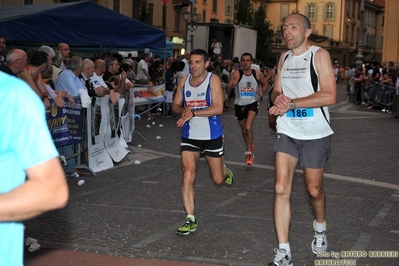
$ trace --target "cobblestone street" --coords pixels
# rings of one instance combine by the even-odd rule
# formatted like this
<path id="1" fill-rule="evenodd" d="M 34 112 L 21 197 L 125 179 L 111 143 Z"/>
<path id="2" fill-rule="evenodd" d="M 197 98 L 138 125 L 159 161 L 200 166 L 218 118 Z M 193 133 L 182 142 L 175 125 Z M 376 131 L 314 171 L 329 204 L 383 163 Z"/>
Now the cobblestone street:
<path id="1" fill-rule="evenodd" d="M 255 162 L 250 166 L 245 164 L 245 149 L 240 130 L 231 108 L 221 116 L 225 129 L 226 163 L 235 175 L 234 187 L 218 187 L 213 184 L 205 160 L 199 163 L 195 185 L 196 193 L 196 217 L 198 221 L 197 233 L 182 237 L 175 234 L 176 229 L 184 222 L 185 214 L 180 197 L 181 167 L 179 152 L 180 130 L 175 126 L 177 119 L 158 116 L 153 120 L 136 120 L 136 129 L 147 141 L 135 133 L 131 145 L 133 153 L 115 167 L 93 176 L 89 174 L 68 180 L 70 191 L 70 199 L 66 208 L 46 214 L 25 223 L 27 236 L 38 239 L 43 248 L 35 253 L 26 253 L 25 266 L 48 265 L 88 265 L 196 265 L 200 264 L 219 265 L 266 265 L 273 259 L 273 250 L 277 245 L 273 222 L 274 159 L 273 149 L 274 137 L 268 129 L 266 103 L 264 99 L 254 125 Z M 331 124 L 334 132 L 331 158 L 326 168 L 324 184 L 327 195 L 328 251 L 323 257 L 315 257 L 311 251 L 313 215 L 303 181 L 301 168 L 297 168 L 292 191 L 292 217 L 290 239 L 294 265 L 328 265 L 329 260 L 351 263 L 346 265 L 399 266 L 399 178 L 397 153 L 399 149 L 399 120 L 377 110 L 367 110 L 365 106 L 354 106 L 345 99 L 345 86 L 339 85 L 337 104 L 330 108 Z M 52 251 L 56 254 L 54 264 L 47 264 Z M 76 183 L 83 178 L 86 184 L 80 186 Z M 379 253 L 374 251 L 395 251 L 390 253 Z M 344 253 L 347 251 L 366 251 L 354 253 Z M 140 160 L 142 164 L 135 164 L 135 160 Z"/>

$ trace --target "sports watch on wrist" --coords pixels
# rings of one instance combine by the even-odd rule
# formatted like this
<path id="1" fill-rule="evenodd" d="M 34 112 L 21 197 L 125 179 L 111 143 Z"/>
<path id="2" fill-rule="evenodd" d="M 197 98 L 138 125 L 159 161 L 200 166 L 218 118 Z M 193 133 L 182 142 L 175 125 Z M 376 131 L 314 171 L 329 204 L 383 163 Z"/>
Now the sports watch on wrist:
<path id="1" fill-rule="evenodd" d="M 288 110 L 292 110 L 296 108 L 295 105 L 294 101 L 292 99 L 289 104 L 289 106 Z"/>

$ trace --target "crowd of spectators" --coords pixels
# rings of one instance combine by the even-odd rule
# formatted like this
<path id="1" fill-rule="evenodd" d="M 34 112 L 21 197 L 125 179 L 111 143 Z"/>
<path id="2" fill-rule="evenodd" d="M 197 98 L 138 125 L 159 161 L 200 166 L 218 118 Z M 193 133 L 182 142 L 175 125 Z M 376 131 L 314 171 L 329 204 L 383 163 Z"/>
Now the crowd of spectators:
<path id="1" fill-rule="evenodd" d="M 361 104 L 367 106 L 367 109 L 379 109 L 384 112 L 396 114 L 398 111 L 399 67 L 395 65 L 393 61 L 390 61 L 387 66 L 375 61 L 363 64 L 361 68 L 354 65 L 351 69 L 349 66 L 345 67 L 343 81 L 347 86 L 348 95 L 353 94 L 353 103 L 357 105 Z"/>
<path id="2" fill-rule="evenodd" d="M 6 55 L 6 40 L 0 36 L 0 70 L 25 80 L 42 100 L 45 106 L 49 107 L 50 103 L 49 98 L 53 99 L 57 106 L 62 106 L 67 102 L 74 106 L 75 98 L 80 96 L 80 90 L 85 90 L 94 102 L 96 98 L 109 95 L 112 103 L 121 98 L 128 97 L 130 89 L 136 86 L 148 86 L 151 92 L 151 86 L 159 85 L 165 83 L 165 109 L 163 113 L 168 116 L 175 116 L 170 107 L 179 80 L 185 75 L 189 74 L 189 65 L 190 51 L 186 51 L 184 55 L 162 59 L 157 56 L 152 57 L 146 52 L 135 58 L 130 54 L 125 58 L 118 53 L 104 52 L 97 58 L 82 58 L 73 54 L 67 43 L 61 43 L 54 49 L 48 46 L 42 46 L 36 50 L 28 53 L 20 49 L 10 49 Z M 384 112 L 397 112 L 398 104 L 399 69 L 392 61 L 386 66 L 374 61 L 365 64 L 360 68 L 347 66 L 339 68 L 338 64 L 332 64 L 337 82 L 341 81 L 347 85 L 348 94 L 353 94 L 354 104 L 365 104 L 369 109 L 381 107 Z M 207 70 L 220 77 L 222 84 L 227 84 L 232 73 L 240 69 L 240 63 L 238 58 L 229 59 L 223 58 L 222 53 L 211 57 L 211 61 Z M 255 58 L 251 68 L 261 71 L 266 78 L 269 69 L 263 66 L 262 62 L 257 62 Z M 225 96 L 225 110 L 234 107 L 234 89 L 230 94 Z M 148 114 L 150 119 L 156 114 L 157 109 L 152 110 L 152 106 L 148 105 Z"/>
<path id="3" fill-rule="evenodd" d="M 53 99 L 57 106 L 61 106 L 66 102 L 74 103 L 74 99 L 80 95 L 80 89 L 87 90 L 89 97 L 102 97 L 115 94 L 116 98 L 112 96 L 113 102 L 117 98 L 127 97 L 129 89 L 139 85 L 149 86 L 151 92 L 151 86 L 165 83 L 166 93 L 166 103 L 171 103 L 176 85 L 181 77 L 189 74 L 189 62 L 190 52 L 186 51 L 184 55 L 162 59 L 157 56 L 152 57 L 146 52 L 135 58 L 130 54 L 125 58 L 118 53 L 105 52 L 98 58 L 82 58 L 73 54 L 67 43 L 59 43 L 55 49 L 48 46 L 42 46 L 35 51 L 29 53 L 29 58 L 25 51 L 18 49 L 11 49 L 5 57 L 6 40 L 0 37 L 0 71 L 17 76 L 26 81 L 43 101 L 45 106 L 49 107 L 49 98 Z M 219 76 L 223 84 L 227 84 L 231 73 L 239 69 L 239 58 L 229 59 L 224 59 L 221 53 L 212 57 L 208 70 Z M 234 90 L 230 95 L 226 95 L 225 110 L 233 107 L 234 95 Z M 253 68 L 260 70 L 266 75 L 266 68 L 264 68 L 254 60 Z M 150 119 L 154 116 L 157 109 L 148 112 Z M 166 113 L 169 116 L 174 116 L 169 107 Z M 121 82 L 115 82 L 114 76 L 118 76 Z M 111 77 L 114 81 L 112 86 L 108 81 Z M 151 104 L 147 108 L 151 110 Z"/>

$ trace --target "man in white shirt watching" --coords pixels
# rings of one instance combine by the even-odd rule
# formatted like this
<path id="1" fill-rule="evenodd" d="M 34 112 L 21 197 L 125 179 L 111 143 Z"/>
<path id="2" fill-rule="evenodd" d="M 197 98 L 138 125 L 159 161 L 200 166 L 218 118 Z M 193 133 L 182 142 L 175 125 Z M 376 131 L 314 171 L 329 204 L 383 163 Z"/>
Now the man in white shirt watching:
<path id="1" fill-rule="evenodd" d="M 139 84 L 149 84 L 151 78 L 148 72 L 148 62 L 150 58 L 150 56 L 148 53 L 144 53 L 143 56 L 143 57 L 139 62 L 137 67 L 137 71 L 136 80 L 137 80 Z"/>

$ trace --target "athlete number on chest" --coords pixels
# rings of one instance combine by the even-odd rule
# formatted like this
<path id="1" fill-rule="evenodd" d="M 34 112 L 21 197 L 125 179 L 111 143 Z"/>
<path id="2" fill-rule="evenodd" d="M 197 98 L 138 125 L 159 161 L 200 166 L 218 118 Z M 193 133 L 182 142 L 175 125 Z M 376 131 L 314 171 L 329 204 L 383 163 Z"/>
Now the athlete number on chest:
<path id="1" fill-rule="evenodd" d="M 286 113 L 287 117 L 296 118 L 304 118 L 313 117 L 313 108 L 295 108 L 297 109 L 290 110 Z"/>

